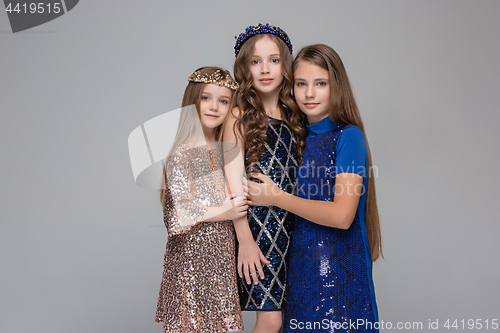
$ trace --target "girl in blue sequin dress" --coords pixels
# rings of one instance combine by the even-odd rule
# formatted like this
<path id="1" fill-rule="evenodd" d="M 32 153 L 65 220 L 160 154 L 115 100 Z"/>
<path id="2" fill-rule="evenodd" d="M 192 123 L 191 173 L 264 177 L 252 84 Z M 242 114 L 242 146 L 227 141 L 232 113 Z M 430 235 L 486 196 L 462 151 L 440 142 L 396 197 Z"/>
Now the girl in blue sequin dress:
<path id="1" fill-rule="evenodd" d="M 236 42 L 236 58 L 234 66 L 235 79 L 241 85 L 236 94 L 236 106 L 225 127 L 224 142 L 236 143 L 239 147 L 239 157 L 226 164 L 226 172 L 231 190 L 239 195 L 243 189 L 241 180 L 245 172 L 254 171 L 267 175 L 275 185 L 287 193 L 296 194 L 296 171 L 299 161 L 299 153 L 305 142 L 306 129 L 302 121 L 302 114 L 291 97 L 292 82 L 292 46 L 285 32 L 277 27 L 260 24 L 254 27 L 248 27 Z M 294 215 L 281 208 L 256 205 L 249 208 L 246 218 L 234 220 L 234 224 L 238 242 L 238 273 L 240 278 L 238 284 L 242 310 L 257 311 L 257 322 L 252 332 L 278 332 L 281 326 L 282 314 L 286 284 L 286 260 L 294 219 Z"/>
<path id="2" fill-rule="evenodd" d="M 300 51 L 294 62 L 294 93 L 297 104 L 307 117 L 308 131 L 302 162 L 298 170 L 298 185 L 297 196 L 281 191 L 265 175 L 251 174 L 262 183 L 248 182 L 248 192 L 249 204 L 278 206 L 296 214 L 296 224 L 290 245 L 287 287 L 287 302 L 284 314 L 283 332 L 378 332 L 378 315 L 372 278 L 372 260 L 376 260 L 381 253 L 380 231 L 370 152 L 364 132 L 364 128 L 343 63 L 336 52 L 325 44 L 307 46 Z"/>

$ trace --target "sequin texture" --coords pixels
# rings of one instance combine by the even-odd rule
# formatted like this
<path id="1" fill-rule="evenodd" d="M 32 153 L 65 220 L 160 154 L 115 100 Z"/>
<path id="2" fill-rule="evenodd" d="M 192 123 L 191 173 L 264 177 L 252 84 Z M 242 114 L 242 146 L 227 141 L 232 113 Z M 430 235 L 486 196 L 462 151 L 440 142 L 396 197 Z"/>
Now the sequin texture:
<path id="1" fill-rule="evenodd" d="M 284 313 L 282 332 L 297 332 L 291 322 L 324 322 L 342 324 L 346 322 L 360 320 L 373 325 L 377 320 L 376 302 L 370 288 L 372 281 L 371 272 L 367 269 L 372 263 L 367 254 L 362 235 L 364 226 L 357 213 L 352 225 L 346 230 L 316 224 L 297 215 L 296 222 L 290 246 L 287 287 L 287 302 Z M 298 196 L 306 199 L 326 201 L 333 201 L 336 172 L 337 143 L 346 125 L 337 125 L 335 129 L 307 139 L 300 171 L 298 177 Z M 350 326 L 335 327 L 334 325 L 326 325 L 320 332 L 368 332 L 373 333 L 379 331 L 371 327 L 360 326 L 354 329 Z M 318 332 L 318 329 L 305 329 L 300 332 Z"/>
<path id="2" fill-rule="evenodd" d="M 243 330 L 243 325 L 236 282 L 235 236 L 232 221 L 210 222 L 200 222 L 208 206 L 220 206 L 225 198 L 224 167 L 221 149 L 210 150 L 203 148 L 186 148 L 181 145 L 167 162 L 167 191 L 164 209 L 164 220 L 168 233 L 162 278 L 156 312 L 155 321 L 163 324 L 163 331 L 167 333 L 206 332 L 229 332 Z"/>
<path id="3" fill-rule="evenodd" d="M 259 284 L 247 285 L 244 279 L 238 279 L 241 304 L 243 310 L 280 310 L 284 303 L 286 283 L 286 264 L 285 257 L 287 253 L 294 222 L 294 215 L 278 207 L 270 206 L 250 206 L 247 215 L 249 225 L 254 238 L 262 252 L 271 263 L 263 266 L 265 278 L 259 280 Z M 266 133 L 266 143 L 264 147 L 264 154 L 260 157 L 259 162 L 251 171 L 257 171 L 268 176 L 283 190 L 289 193 L 295 194 L 296 188 L 297 153 L 296 140 L 289 126 L 284 121 L 270 118 L 269 126 Z"/>

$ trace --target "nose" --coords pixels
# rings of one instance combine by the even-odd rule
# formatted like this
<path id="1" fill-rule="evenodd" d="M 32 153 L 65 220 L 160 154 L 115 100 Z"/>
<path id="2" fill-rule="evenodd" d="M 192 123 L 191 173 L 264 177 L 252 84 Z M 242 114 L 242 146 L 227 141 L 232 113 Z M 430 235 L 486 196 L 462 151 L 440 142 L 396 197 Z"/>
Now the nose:
<path id="1" fill-rule="evenodd" d="M 268 64 L 265 62 L 262 63 L 261 74 L 269 74 L 269 71 Z"/>
<path id="2" fill-rule="evenodd" d="M 306 97 L 310 99 L 314 98 L 315 96 L 315 90 L 314 85 L 309 85 L 307 88 L 306 93 Z"/>
<path id="3" fill-rule="evenodd" d="M 212 111 L 217 111 L 217 102 L 215 98 L 211 100 L 213 101 L 212 102 L 209 108 Z"/>

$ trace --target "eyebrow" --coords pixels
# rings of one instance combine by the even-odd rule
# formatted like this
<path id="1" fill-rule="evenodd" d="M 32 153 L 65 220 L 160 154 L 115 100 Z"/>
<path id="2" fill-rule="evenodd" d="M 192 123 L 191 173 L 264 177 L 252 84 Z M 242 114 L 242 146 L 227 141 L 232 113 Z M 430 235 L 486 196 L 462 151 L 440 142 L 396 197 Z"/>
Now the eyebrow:
<path id="1" fill-rule="evenodd" d="M 281 55 L 279 54 L 272 54 L 268 56 L 272 57 L 278 57 Z M 258 58 L 262 57 L 262 56 L 254 54 L 251 56 L 255 58 L 259 57 Z"/>
<path id="2" fill-rule="evenodd" d="M 223 98 L 232 99 L 229 97 L 224 95 L 222 96 L 220 97 Z"/>
<path id="3" fill-rule="evenodd" d="M 329 78 L 316 78 L 318 79 L 314 79 L 313 81 L 329 81 Z M 302 78 L 298 77 L 300 78 L 295 77 L 297 78 L 294 78 L 294 80 L 299 80 L 306 81 L 306 79 Z"/>

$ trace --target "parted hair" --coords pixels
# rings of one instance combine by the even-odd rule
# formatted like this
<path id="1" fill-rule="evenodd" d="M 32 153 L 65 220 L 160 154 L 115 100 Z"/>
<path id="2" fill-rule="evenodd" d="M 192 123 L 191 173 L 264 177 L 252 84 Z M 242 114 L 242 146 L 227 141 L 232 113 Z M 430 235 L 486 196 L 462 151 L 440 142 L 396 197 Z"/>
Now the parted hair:
<path id="1" fill-rule="evenodd" d="M 328 71 L 331 90 L 330 93 L 330 102 L 329 115 L 332 121 L 336 123 L 355 125 L 361 129 L 364 133 L 367 147 L 369 172 L 368 177 L 367 189 L 366 218 L 365 224 L 371 252 L 372 260 L 375 261 L 379 256 L 383 256 L 381 244 L 381 235 L 379 217 L 377 205 L 371 154 L 365 130 L 344 65 L 337 52 L 327 45 L 321 44 L 307 46 L 300 50 L 295 59 L 293 65 L 294 71 L 300 63 L 308 62 L 318 66 Z"/>
<path id="2" fill-rule="evenodd" d="M 194 137 L 200 134 L 200 119 L 200 102 L 205 85 L 211 83 L 195 82 L 189 81 L 189 82 L 185 89 L 182 101 L 182 107 L 175 139 L 165 160 L 163 168 L 162 177 L 159 190 L 161 203 L 164 204 L 167 191 L 167 160 L 175 151 L 179 145 L 187 143 Z M 202 67 L 195 70 L 195 72 L 200 72 L 200 75 L 205 76 L 213 75 L 219 70 L 226 78 L 226 74 L 229 80 L 233 80 L 228 71 L 218 67 L 213 66 L 211 67 Z M 222 141 L 223 129 L 227 120 L 227 116 L 223 123 L 215 129 L 215 136 L 217 141 Z M 196 107 L 197 117 L 193 116 L 191 109 L 186 107 L 193 105 Z M 231 89 L 231 100 L 234 96 L 234 92 Z"/>
<path id="3" fill-rule="evenodd" d="M 234 132 L 239 131 L 243 139 L 244 148 L 248 162 L 246 169 L 248 172 L 252 165 L 258 162 L 263 150 L 266 138 L 266 133 L 269 123 L 262 101 L 258 93 L 252 85 L 253 79 L 250 69 L 250 64 L 256 42 L 262 38 L 270 38 L 278 45 L 280 52 L 280 63 L 282 68 L 283 80 L 279 87 L 278 106 L 280 110 L 282 118 L 286 121 L 295 135 L 297 142 L 297 146 L 299 161 L 301 158 L 301 153 L 305 145 L 305 139 L 307 135 L 307 131 L 304 122 L 304 116 L 296 104 L 291 94 L 293 86 L 293 77 L 292 66 L 293 60 L 288 47 L 282 40 L 273 35 L 267 34 L 253 36 L 243 44 L 236 58 L 234 65 L 234 71 L 235 79 L 240 85 L 234 100 L 234 104 L 240 109 L 240 113 L 237 117 L 233 130 Z"/>

